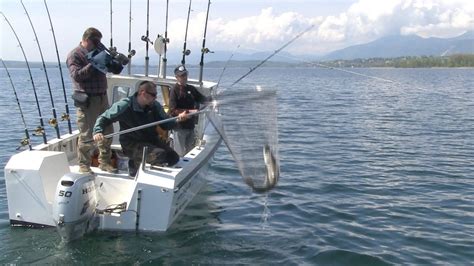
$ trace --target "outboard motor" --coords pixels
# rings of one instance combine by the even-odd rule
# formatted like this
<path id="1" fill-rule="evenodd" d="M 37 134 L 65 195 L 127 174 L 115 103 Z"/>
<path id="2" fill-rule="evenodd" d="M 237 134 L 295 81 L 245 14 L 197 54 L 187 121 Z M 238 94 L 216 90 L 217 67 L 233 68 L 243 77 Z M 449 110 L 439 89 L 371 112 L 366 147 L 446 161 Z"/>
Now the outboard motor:
<path id="1" fill-rule="evenodd" d="M 93 175 L 73 173 L 66 173 L 59 181 L 57 186 L 53 208 L 53 218 L 62 240 L 67 242 L 81 237 L 86 233 L 98 228 L 98 219 L 96 216 L 96 211 L 97 199 L 94 179 L 95 179 Z"/>

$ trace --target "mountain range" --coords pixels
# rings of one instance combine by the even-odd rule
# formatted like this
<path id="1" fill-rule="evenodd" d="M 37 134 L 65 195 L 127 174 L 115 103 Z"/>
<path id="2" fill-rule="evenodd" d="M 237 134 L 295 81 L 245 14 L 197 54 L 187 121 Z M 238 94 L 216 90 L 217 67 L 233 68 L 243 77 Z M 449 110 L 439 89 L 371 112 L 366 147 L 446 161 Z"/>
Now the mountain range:
<path id="1" fill-rule="evenodd" d="M 272 65 L 285 63 L 288 64 L 315 61 L 327 61 L 378 58 L 394 58 L 408 56 L 447 56 L 455 54 L 474 54 L 474 31 L 469 31 L 459 36 L 451 38 L 425 38 L 415 35 L 410 35 L 404 36 L 400 35 L 383 37 L 374 41 L 365 44 L 355 45 L 331 52 L 325 55 L 320 56 L 308 54 L 299 56 L 283 51 L 272 57 L 266 65 Z M 232 59 L 231 66 L 251 66 L 255 65 L 255 61 L 261 61 L 275 52 L 271 51 L 252 53 L 237 52 L 225 51 L 217 51 L 206 54 L 205 61 L 207 67 L 221 67 Z M 169 66 L 174 66 L 181 62 L 182 54 L 180 51 L 169 51 L 167 57 Z M 197 47 L 186 59 L 187 65 L 198 65 L 201 57 L 201 53 Z M 145 61 L 143 57 L 134 57 L 133 62 L 134 65 L 143 65 Z M 154 66 L 158 65 L 158 56 L 150 56 L 150 65 Z M 25 62 L 19 61 L 17 62 L 11 61 L 6 65 L 23 67 Z M 49 62 L 47 67 L 55 67 L 58 63 Z M 37 62 L 33 62 L 32 67 L 38 67 L 42 66 Z"/>
<path id="2" fill-rule="evenodd" d="M 425 38 L 415 35 L 396 35 L 383 37 L 368 43 L 347 47 L 343 49 L 337 50 L 324 55 L 293 55 L 285 51 L 281 51 L 269 61 L 276 61 L 290 63 L 294 63 L 313 60 L 320 61 L 345 60 L 375 58 L 393 58 L 407 56 L 446 56 L 456 54 L 474 54 L 474 31 L 469 31 L 459 36 L 451 38 Z M 214 61 L 227 62 L 231 57 L 233 61 L 242 61 L 263 60 L 274 52 L 269 51 L 267 52 L 249 53 L 222 51 L 217 51 L 206 55 L 205 62 L 216 62 Z M 200 57 L 200 51 L 192 51 L 194 52 L 185 59 L 191 64 L 198 64 Z M 168 53 L 168 62 L 179 62 L 182 55 L 181 53 Z"/>
<path id="3" fill-rule="evenodd" d="M 336 60 L 348 60 L 360 58 L 392 58 L 406 56 L 446 56 L 456 54 L 474 54 L 474 31 L 469 31 L 461 35 L 453 38 L 423 38 L 416 35 L 400 36 L 387 36 L 365 44 L 351 46 L 340 50 L 334 51 L 320 58 L 321 61 Z"/>

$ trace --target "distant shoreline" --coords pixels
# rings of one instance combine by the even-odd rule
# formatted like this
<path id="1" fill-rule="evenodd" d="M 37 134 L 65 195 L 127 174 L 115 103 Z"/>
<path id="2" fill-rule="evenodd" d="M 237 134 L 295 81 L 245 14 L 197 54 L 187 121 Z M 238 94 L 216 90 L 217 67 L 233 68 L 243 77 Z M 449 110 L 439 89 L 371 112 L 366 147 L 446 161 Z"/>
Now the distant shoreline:
<path id="1" fill-rule="evenodd" d="M 374 58 L 346 60 L 337 60 L 318 62 L 319 61 L 297 62 L 268 61 L 261 67 L 286 67 L 290 68 L 299 67 L 342 68 L 467 68 L 465 69 L 474 68 L 474 54 L 459 54 L 461 55 L 441 56 L 436 57 L 432 56 L 410 56 L 394 58 Z M 260 60 L 253 60 L 237 61 L 233 60 L 228 62 L 222 61 L 212 61 L 205 63 L 205 67 L 210 68 L 221 68 L 225 67 L 232 68 L 237 68 L 241 67 L 248 68 L 253 67 L 262 61 Z M 12 61 L 6 60 L 4 61 L 8 68 L 26 68 L 25 61 Z M 29 62 L 30 68 L 43 68 L 42 62 Z M 57 68 L 59 64 L 52 62 L 45 62 L 46 68 Z M 198 68 L 199 64 L 188 64 L 187 68 Z M 132 67 L 144 67 L 144 64 L 136 64 Z M 169 64 L 168 67 L 175 67 L 177 64 Z M 61 67 L 66 68 L 66 64 L 62 62 Z M 159 65 L 153 64 L 149 67 L 156 67 Z"/>

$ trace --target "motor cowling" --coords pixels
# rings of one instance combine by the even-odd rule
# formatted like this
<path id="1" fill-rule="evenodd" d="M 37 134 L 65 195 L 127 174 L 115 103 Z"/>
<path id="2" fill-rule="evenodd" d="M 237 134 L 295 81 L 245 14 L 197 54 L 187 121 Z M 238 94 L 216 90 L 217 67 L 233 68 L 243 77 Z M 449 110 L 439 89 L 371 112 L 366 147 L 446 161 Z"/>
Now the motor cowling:
<path id="1" fill-rule="evenodd" d="M 97 199 L 95 185 L 95 179 L 93 175 L 89 175 L 74 173 L 66 173 L 59 181 L 57 185 L 54 203 L 53 204 L 53 219 L 60 234 L 63 240 L 68 241 L 81 237 L 86 233 L 97 228 L 97 220 L 95 214 Z"/>

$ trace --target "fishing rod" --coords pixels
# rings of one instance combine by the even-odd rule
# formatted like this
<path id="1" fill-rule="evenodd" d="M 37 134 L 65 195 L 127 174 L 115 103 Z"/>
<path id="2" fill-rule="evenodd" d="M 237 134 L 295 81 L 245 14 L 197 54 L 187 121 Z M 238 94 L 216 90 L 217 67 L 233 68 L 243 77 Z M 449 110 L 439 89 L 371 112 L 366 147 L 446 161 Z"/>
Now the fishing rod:
<path id="1" fill-rule="evenodd" d="M 211 2 L 212 1 L 208 0 L 208 3 L 206 17 L 204 32 L 202 44 L 200 65 L 199 79 L 199 83 L 202 85 L 203 74 L 204 62 L 204 54 L 211 52 L 212 53 L 209 49 L 205 47 L 206 38 L 207 28 L 208 23 L 209 11 Z"/>
<path id="2" fill-rule="evenodd" d="M 301 60 L 303 59 L 292 56 L 284 55 L 280 55 L 280 57 L 282 57 L 290 59 L 304 63 L 310 66 L 315 66 L 331 70 L 334 70 L 359 76 L 373 79 L 390 83 L 396 83 L 401 84 L 400 82 L 393 80 L 365 74 L 354 71 L 348 70 L 340 67 L 336 67 L 328 65 L 323 64 L 319 62 L 314 62 L 305 60 Z M 265 50 L 263 50 L 252 48 L 247 47 L 246 49 L 249 49 L 254 50 L 259 52 L 263 52 Z"/>
<path id="3" fill-rule="evenodd" d="M 146 35 L 141 37 L 141 40 L 146 42 L 146 47 L 145 66 L 145 76 L 148 76 L 149 60 L 148 52 L 149 50 L 149 43 L 153 44 L 149 39 L 149 0 L 147 0 L 147 22 Z"/>
<path id="4" fill-rule="evenodd" d="M 29 134 L 26 123 L 17 93 L 13 82 L 10 74 L 6 65 L 4 61 L 0 57 L 0 61 L 2 62 L 4 69 L 5 67 L 6 72 L 11 84 L 19 110 L 24 127 L 25 134 L 25 138 L 21 140 L 21 146 L 18 147 L 17 150 L 21 147 L 24 146 L 28 145 L 29 146 L 29 150 L 32 150 L 32 147 L 30 143 L 30 139 Z"/>
<path id="5" fill-rule="evenodd" d="M 165 119 L 134 127 L 120 131 L 108 134 L 103 136 L 105 138 L 111 138 L 111 137 L 120 135 L 132 132 L 150 127 L 177 120 L 180 117 L 177 116 Z M 192 113 L 188 113 L 187 115 L 188 117 L 197 115 L 202 113 L 207 112 L 207 106 L 202 109 L 198 111 Z M 95 141 L 93 139 L 91 140 L 83 141 L 83 143 L 87 143 Z"/>
<path id="6" fill-rule="evenodd" d="M 39 116 L 40 124 L 35 130 L 35 134 L 32 135 L 42 135 L 43 137 L 43 143 L 47 145 L 47 140 L 46 133 L 44 129 L 44 124 L 40 106 L 38 99 L 36 88 L 34 82 L 29 64 L 27 57 L 20 40 L 13 27 L 7 18 L 3 13 L 4 12 L 0 12 L 11 29 L 18 43 L 24 57 L 25 61 L 29 74 L 30 79 L 34 93 L 36 103 L 38 111 Z"/>
<path id="7" fill-rule="evenodd" d="M 247 73 L 242 76 L 230 85 L 230 87 L 234 86 L 236 84 L 262 65 L 289 45 L 299 38 L 305 33 L 311 30 L 314 26 L 315 25 L 312 25 L 303 31 L 298 34 L 289 41 L 282 46 L 278 49 L 274 51 L 274 52 L 259 63 L 254 67 L 250 69 Z"/>
<path id="8" fill-rule="evenodd" d="M 64 80 L 62 69 L 61 62 L 58 50 L 57 42 L 56 39 L 53 25 L 49 11 L 46 0 L 44 0 L 45 7 L 46 9 L 50 24 L 54 42 L 57 57 L 58 65 L 58 66 L 60 73 L 61 80 L 63 91 L 65 105 L 65 109 L 66 113 L 62 115 L 62 121 L 67 120 L 68 124 L 68 130 L 69 134 L 72 134 L 72 128 L 70 118 L 70 113 L 68 104 L 67 97 Z"/>
<path id="9" fill-rule="evenodd" d="M 131 51 L 132 51 L 131 46 L 131 33 L 132 15 L 132 0 L 130 0 L 129 3 L 129 35 L 128 52 L 129 63 L 128 66 L 128 73 L 130 76 L 131 72 L 131 59 L 134 54 L 132 56 Z"/>
<path id="10" fill-rule="evenodd" d="M 165 24 L 164 43 L 164 54 L 162 58 L 162 62 L 160 66 L 160 75 L 162 78 L 166 78 L 167 58 L 167 43 L 169 42 L 168 35 L 168 18 L 169 4 L 169 0 L 167 0 L 166 7 Z"/>
<path id="11" fill-rule="evenodd" d="M 189 3 L 188 13 L 187 16 L 187 20 L 185 34 L 184 42 L 183 47 L 183 56 L 181 62 L 182 65 L 185 66 L 185 57 L 189 55 L 191 52 L 191 51 L 186 49 L 187 39 L 188 30 L 190 15 L 191 10 L 191 6 L 192 0 L 190 0 Z"/>
<path id="12" fill-rule="evenodd" d="M 113 48 L 113 13 L 112 0 L 110 0 L 110 46 L 112 50 Z"/>
<path id="13" fill-rule="evenodd" d="M 60 134 L 59 127 L 57 119 L 56 110 L 54 105 L 54 101 L 52 92 L 46 67 L 44 59 L 40 45 L 37 35 L 30 17 L 24 4 L 22 0 L 20 0 L 21 3 L 24 9 L 31 26 L 33 31 L 38 48 L 41 57 L 43 69 L 45 74 L 47 84 L 50 98 L 52 107 L 53 117 L 53 118 L 49 120 L 49 124 L 55 128 L 58 140 L 59 139 L 61 138 Z"/>
<path id="14" fill-rule="evenodd" d="M 217 89 L 219 86 L 224 73 L 228 65 L 231 61 L 231 60 L 235 53 L 238 49 L 241 46 L 239 45 L 238 45 L 231 54 L 229 58 L 226 62 L 221 72 L 216 86 L 215 89 L 217 92 Z"/>

